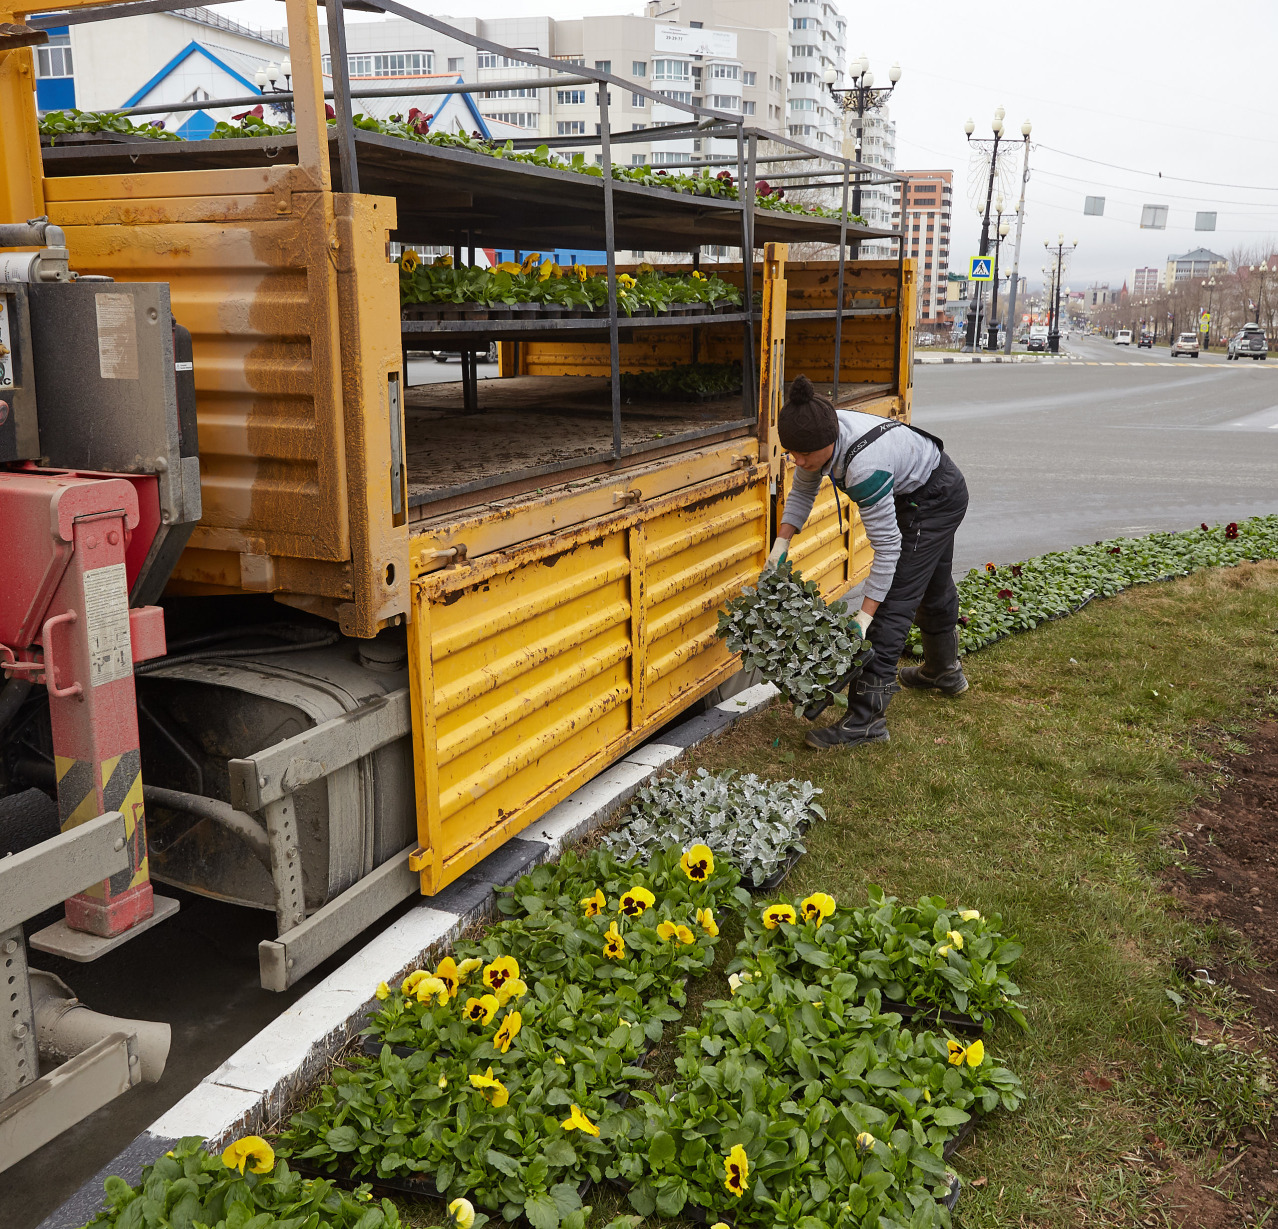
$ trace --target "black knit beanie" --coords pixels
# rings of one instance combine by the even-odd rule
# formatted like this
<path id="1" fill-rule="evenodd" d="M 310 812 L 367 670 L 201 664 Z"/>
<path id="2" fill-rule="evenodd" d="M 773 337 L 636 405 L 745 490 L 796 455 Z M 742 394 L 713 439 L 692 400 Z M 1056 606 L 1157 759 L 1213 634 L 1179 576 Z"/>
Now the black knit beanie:
<path id="1" fill-rule="evenodd" d="M 839 428 L 836 412 L 831 402 L 818 394 L 806 376 L 800 374 L 792 383 L 788 397 L 778 415 L 778 434 L 780 442 L 787 450 L 802 453 L 817 452 L 838 440 Z"/>

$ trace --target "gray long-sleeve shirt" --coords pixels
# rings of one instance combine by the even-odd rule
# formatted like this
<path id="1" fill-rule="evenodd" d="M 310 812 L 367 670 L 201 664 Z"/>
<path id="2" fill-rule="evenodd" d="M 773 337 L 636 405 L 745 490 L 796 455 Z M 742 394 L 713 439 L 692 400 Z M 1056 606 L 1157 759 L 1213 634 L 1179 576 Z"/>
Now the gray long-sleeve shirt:
<path id="1" fill-rule="evenodd" d="M 839 436 L 830 460 L 818 474 L 796 468 L 792 489 L 784 508 L 781 521 L 801 530 L 809 515 L 822 482 L 827 475 L 857 506 L 875 554 L 863 597 L 881 602 L 891 586 L 901 549 L 901 536 L 896 517 L 894 495 L 913 493 L 925 484 L 940 461 L 940 451 L 932 441 L 905 426 L 886 431 L 853 458 L 844 473 L 843 465 L 846 452 L 862 435 L 884 422 L 880 416 L 858 412 L 838 410 Z"/>

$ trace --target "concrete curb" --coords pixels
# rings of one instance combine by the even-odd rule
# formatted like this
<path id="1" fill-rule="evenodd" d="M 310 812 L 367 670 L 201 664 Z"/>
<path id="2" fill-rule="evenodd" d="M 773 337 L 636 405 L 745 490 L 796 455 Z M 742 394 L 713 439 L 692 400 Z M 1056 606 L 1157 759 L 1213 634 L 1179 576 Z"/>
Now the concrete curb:
<path id="1" fill-rule="evenodd" d="M 914 359 L 915 365 L 965 364 L 978 363 L 1036 363 L 1046 361 L 1050 362 L 1073 357 L 1061 352 L 1056 355 L 1034 355 L 1026 354 L 1004 355 L 916 355 Z"/>
<path id="2" fill-rule="evenodd" d="M 438 957 L 470 926 L 495 913 L 494 887 L 510 884 L 536 864 L 557 857 L 563 848 L 608 820 L 642 785 L 681 757 L 693 745 L 733 727 L 739 719 L 766 706 L 779 692 L 769 683 L 750 687 L 629 754 L 578 790 L 443 891 L 397 920 L 238 1050 L 150 1126 L 40 1224 L 39 1229 L 81 1229 L 102 1207 L 104 1179 L 115 1174 L 136 1185 L 143 1169 L 185 1136 L 200 1136 L 215 1150 L 239 1135 L 258 1132 L 277 1121 L 296 1092 L 320 1072 L 362 1027 L 379 982 L 401 980 L 409 970 Z"/>

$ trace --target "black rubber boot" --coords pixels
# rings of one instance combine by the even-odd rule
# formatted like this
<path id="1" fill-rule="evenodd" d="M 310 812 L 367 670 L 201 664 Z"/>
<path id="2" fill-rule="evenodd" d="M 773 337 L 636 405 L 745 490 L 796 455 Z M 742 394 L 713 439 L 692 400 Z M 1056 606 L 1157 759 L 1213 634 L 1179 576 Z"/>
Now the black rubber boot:
<path id="1" fill-rule="evenodd" d="M 956 627 L 952 631 L 938 635 L 922 634 L 924 657 L 922 665 L 902 668 L 897 675 L 902 686 L 917 689 L 936 689 L 949 696 L 958 696 L 968 689 L 969 685 L 962 669 L 958 653 L 958 631 Z"/>
<path id="2" fill-rule="evenodd" d="M 854 656 L 852 666 L 849 671 L 832 685 L 824 697 L 814 701 L 804 708 L 802 715 L 805 720 L 813 721 L 822 714 L 829 705 L 833 703 L 836 695 L 850 688 L 855 680 L 859 678 L 865 668 L 874 657 L 874 648 L 867 640 Z"/>
<path id="3" fill-rule="evenodd" d="M 858 679 L 850 688 L 848 712 L 842 720 L 832 725 L 808 731 L 805 740 L 808 746 L 823 750 L 889 741 L 890 737 L 884 715 L 891 697 L 898 690 L 896 682 Z"/>

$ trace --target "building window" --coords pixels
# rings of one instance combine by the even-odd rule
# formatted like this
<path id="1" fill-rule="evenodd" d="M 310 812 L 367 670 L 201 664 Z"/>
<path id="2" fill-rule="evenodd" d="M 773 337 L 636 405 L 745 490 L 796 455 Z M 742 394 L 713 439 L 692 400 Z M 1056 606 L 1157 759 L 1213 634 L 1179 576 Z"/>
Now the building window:
<path id="1" fill-rule="evenodd" d="M 585 89 L 557 90 L 557 102 L 560 104 L 584 104 L 586 100 Z"/>
<path id="2" fill-rule="evenodd" d="M 601 91 L 595 91 L 595 104 L 599 106 L 600 100 L 600 95 Z M 610 89 L 607 93 L 607 105 L 611 106 L 611 92 Z"/>
<path id="3" fill-rule="evenodd" d="M 687 155 L 679 152 L 661 151 L 656 151 L 651 156 L 651 163 L 655 165 L 660 164 L 666 164 L 679 163 L 687 161 Z"/>
<path id="4" fill-rule="evenodd" d="M 361 53 L 348 55 L 348 73 L 350 77 L 375 78 L 390 78 L 425 75 L 434 72 L 434 62 L 433 51 L 396 53 Z M 329 66 L 329 57 L 324 56 L 323 66 L 326 72 Z"/>
<path id="5" fill-rule="evenodd" d="M 742 74 L 743 85 L 748 87 L 757 85 L 757 71 L 744 70 Z"/>
<path id="6" fill-rule="evenodd" d="M 464 57 L 449 57 L 447 62 L 448 72 L 464 72 Z"/>
<path id="7" fill-rule="evenodd" d="M 492 120 L 520 127 L 538 128 L 539 116 L 537 112 L 516 112 L 514 113 L 500 113 L 486 114 L 485 119 Z"/>
<path id="8" fill-rule="evenodd" d="M 483 91 L 481 95 L 483 99 L 518 98 L 536 98 L 538 93 L 535 89 L 529 88 L 515 88 L 517 89 Z"/>
<path id="9" fill-rule="evenodd" d="M 641 94 L 632 92 L 631 97 L 631 104 L 632 108 L 646 108 L 647 104 L 647 100 L 646 96 Z"/>
<path id="10" fill-rule="evenodd" d="M 793 111 L 811 111 L 817 109 L 815 100 L 808 98 L 792 98 L 789 102 L 789 108 Z"/>
<path id="11" fill-rule="evenodd" d="M 815 57 L 818 53 L 818 47 L 810 45 L 796 45 L 791 48 L 791 54 L 795 57 Z"/>
<path id="12" fill-rule="evenodd" d="M 525 60 L 518 57 L 501 56 L 491 52 L 479 52 L 477 58 L 477 65 L 479 69 L 492 68 L 525 68 L 529 65 Z M 541 52 L 536 48 L 519 48 L 518 50 L 527 52 L 538 56 Z M 569 62 L 580 64 L 585 61 L 578 60 Z"/>
<path id="13" fill-rule="evenodd" d="M 712 77 L 716 79 L 735 80 L 740 80 L 740 69 L 738 65 L 716 63 L 712 67 Z"/>
<path id="14" fill-rule="evenodd" d="M 642 131 L 646 129 L 647 125 L 644 123 L 631 123 L 631 131 Z"/>
<path id="15" fill-rule="evenodd" d="M 643 61 L 632 61 L 632 76 L 637 77 L 643 77 L 647 75 L 647 62 Z"/>
<path id="16" fill-rule="evenodd" d="M 56 35 L 51 35 L 47 44 L 37 47 L 37 70 L 39 78 L 64 78 L 74 76 L 69 33 Z"/>
<path id="17" fill-rule="evenodd" d="M 691 74 L 689 61 L 674 59 L 654 59 L 653 64 L 653 79 L 657 81 L 678 81 L 685 82 L 689 81 Z"/>
<path id="18" fill-rule="evenodd" d="M 664 97 L 677 102 L 688 104 L 692 102 L 692 95 L 690 91 L 664 90 L 657 91 Z"/>
<path id="19" fill-rule="evenodd" d="M 612 70 L 611 60 L 601 60 L 594 63 L 595 70 L 601 72 L 610 74 Z"/>
<path id="20" fill-rule="evenodd" d="M 497 68 L 499 57 L 494 53 L 480 51 L 477 56 L 477 65 L 479 69 Z"/>
<path id="21" fill-rule="evenodd" d="M 568 135 L 585 135 L 585 121 L 557 121 L 557 135 L 563 136 Z"/>
<path id="22" fill-rule="evenodd" d="M 798 30 L 818 28 L 818 21 L 814 18 L 798 17 L 791 20 L 791 29 Z"/>
<path id="23" fill-rule="evenodd" d="M 743 114 L 749 116 L 755 115 L 756 111 L 756 103 L 753 101 L 747 101 L 743 103 Z"/>
<path id="24" fill-rule="evenodd" d="M 741 98 L 732 95 L 709 95 L 708 106 L 714 110 L 740 112 Z"/>
<path id="25" fill-rule="evenodd" d="M 641 166 L 646 164 L 647 160 L 647 156 L 643 154 L 631 154 L 630 163 L 633 166 Z"/>

